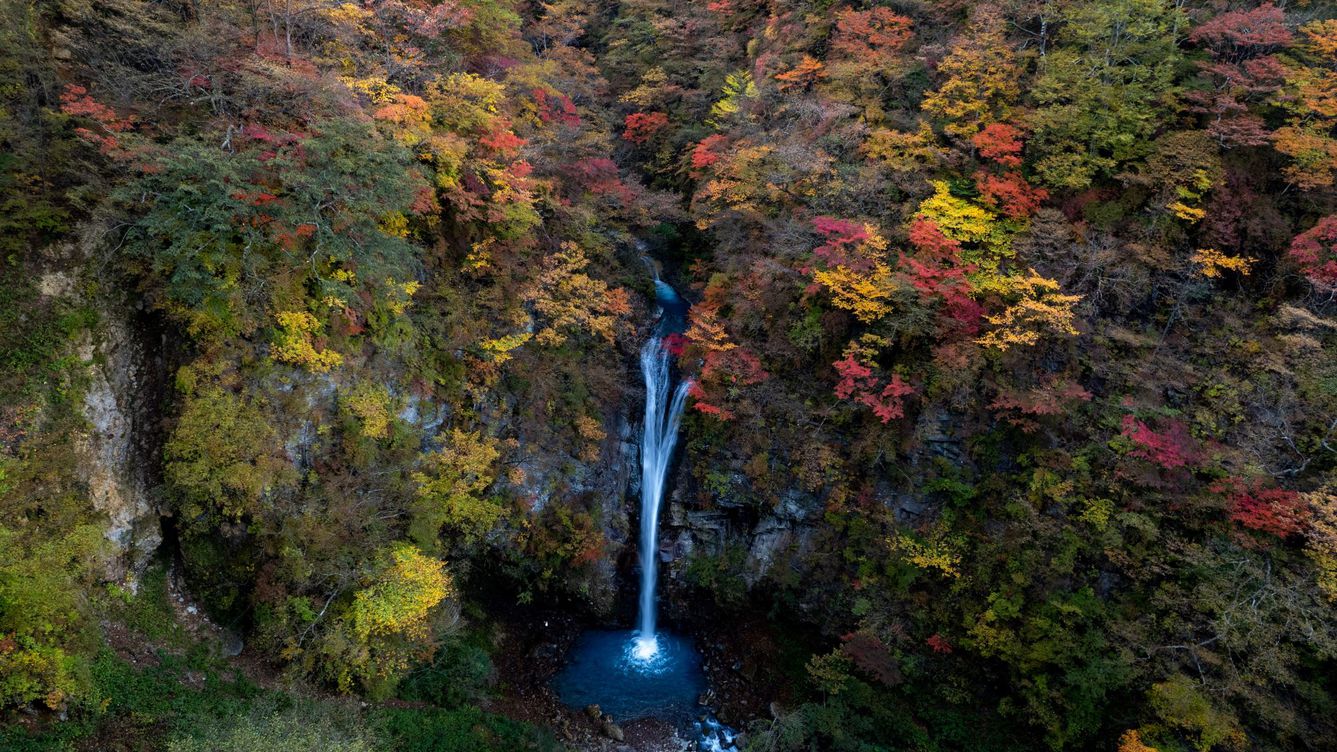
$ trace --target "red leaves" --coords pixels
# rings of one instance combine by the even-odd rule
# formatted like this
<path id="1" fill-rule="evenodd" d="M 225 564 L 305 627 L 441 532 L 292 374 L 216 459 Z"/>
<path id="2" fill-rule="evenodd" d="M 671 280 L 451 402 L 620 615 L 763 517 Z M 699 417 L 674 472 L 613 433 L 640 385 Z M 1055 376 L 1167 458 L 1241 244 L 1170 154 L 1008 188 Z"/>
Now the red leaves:
<path id="1" fill-rule="evenodd" d="M 910 240 L 918 252 L 913 257 L 901 256 L 901 275 L 920 293 L 922 298 L 940 300 L 949 320 L 950 328 L 956 329 L 958 334 L 972 337 L 978 330 L 983 308 L 970 297 L 971 287 L 966 277 L 973 267 L 958 264 L 959 242 L 945 236 L 933 221 L 920 217 L 912 223 L 909 233 Z"/>
<path id="2" fill-rule="evenodd" d="M 464 27 L 474 18 L 474 11 L 453 0 L 447 0 L 437 3 L 425 3 L 427 10 L 421 8 L 418 3 L 404 2 L 400 0 L 380 0 L 374 4 L 382 14 L 397 13 L 404 16 L 409 28 L 418 35 L 429 38 L 436 37 L 444 31 Z"/>
<path id="3" fill-rule="evenodd" d="M 633 192 L 621 179 L 617 165 L 613 160 L 606 158 L 592 158 L 579 160 L 565 169 L 565 173 L 570 176 L 575 184 L 597 196 L 615 196 L 625 205 L 630 205 L 635 199 Z"/>
<path id="4" fill-rule="evenodd" d="M 231 194 L 232 198 L 236 200 L 245 202 L 252 206 L 263 206 L 279 200 L 277 196 L 271 193 L 260 191 L 254 193 L 250 193 L 243 191 L 238 191 Z"/>
<path id="5" fill-rule="evenodd" d="M 714 134 L 702 139 L 693 149 L 690 156 L 690 163 L 693 171 L 692 177 L 700 177 L 700 171 L 717 163 L 723 156 L 714 150 L 727 142 L 727 138 L 719 134 Z"/>
<path id="6" fill-rule="evenodd" d="M 1130 455 L 1147 460 L 1160 467 L 1168 470 L 1187 466 L 1197 461 L 1201 453 L 1196 441 L 1190 434 L 1188 428 L 1183 422 L 1175 420 L 1168 421 L 1164 430 L 1159 433 L 1153 430 L 1145 423 L 1131 415 L 1124 415 L 1121 435 L 1128 439 L 1136 446 Z"/>
<path id="7" fill-rule="evenodd" d="M 1337 289 L 1337 215 L 1331 215 L 1322 219 L 1313 227 L 1292 240 L 1288 253 L 1289 257 L 1297 264 L 1308 279 L 1320 290 L 1330 290 Z"/>
<path id="8" fill-rule="evenodd" d="M 121 156 L 120 143 L 114 134 L 129 131 L 132 121 L 120 117 L 114 110 L 92 98 L 84 87 L 70 84 L 60 96 L 62 112 L 73 117 L 80 117 L 91 121 L 103 132 L 81 127 L 75 129 L 75 133 L 82 139 L 98 147 L 105 156 Z"/>
<path id="9" fill-rule="evenodd" d="M 1293 36 L 1285 22 L 1283 11 L 1273 4 L 1252 9 L 1229 12 L 1216 16 L 1190 32 L 1189 40 L 1208 49 L 1213 61 L 1198 64 L 1214 85 L 1210 90 L 1186 92 L 1186 99 L 1193 105 L 1192 109 L 1210 117 L 1209 132 L 1222 143 L 1239 146 L 1262 146 L 1269 142 L 1269 133 L 1263 118 L 1248 111 L 1246 101 L 1259 99 L 1276 91 L 1285 79 L 1286 69 L 1271 51 L 1292 44 Z"/>
<path id="10" fill-rule="evenodd" d="M 507 128 L 499 128 L 479 138 L 479 144 L 494 154 L 502 156 L 515 155 L 528 142 Z"/>
<path id="11" fill-rule="evenodd" d="M 914 388 L 902 380 L 899 374 L 893 374 L 885 384 L 875 375 L 872 368 L 859 362 L 853 353 L 848 353 L 844 359 L 833 364 L 841 378 L 835 388 L 835 395 L 842 400 L 851 400 L 870 408 L 883 423 L 904 416 L 904 397 L 914 393 Z"/>
<path id="12" fill-rule="evenodd" d="M 421 97 L 410 94 L 401 93 L 396 95 L 394 101 L 379 108 L 373 112 L 373 118 L 387 122 L 403 125 L 424 121 L 430 117 L 430 109 L 428 103 Z"/>
<path id="13" fill-rule="evenodd" d="M 1259 490 L 1252 493 L 1242 493 L 1231 496 L 1231 519 L 1249 529 L 1274 535 L 1281 538 L 1302 532 L 1307 526 L 1310 511 L 1296 492 L 1276 488 Z"/>
<path id="14" fill-rule="evenodd" d="M 410 207 L 410 211 L 415 214 L 424 215 L 433 214 L 439 212 L 441 208 L 436 196 L 435 192 L 431 187 L 423 186 L 418 189 L 415 194 L 414 199 Z"/>
<path id="15" fill-rule="evenodd" d="M 69 85 L 60 97 L 62 103 L 61 110 L 68 115 L 88 118 L 97 122 L 110 130 L 121 131 L 128 128 L 128 124 L 121 120 L 114 110 L 98 102 L 88 95 L 86 88 L 76 85 Z"/>
<path id="16" fill-rule="evenodd" d="M 758 357 L 746 349 L 735 347 L 729 350 L 708 352 L 703 359 L 699 377 L 690 388 L 689 393 L 697 410 L 726 421 L 735 417 L 733 412 L 721 404 L 726 394 L 731 393 L 742 387 L 754 385 L 767 379 L 771 375 L 762 368 Z"/>
<path id="17" fill-rule="evenodd" d="M 1040 426 L 1032 417 L 1054 416 L 1061 415 L 1079 403 L 1089 401 L 1093 396 L 1075 382 L 1053 376 L 1045 383 L 1030 390 L 1002 390 L 989 407 L 1004 412 L 1004 419 L 1028 433 L 1038 430 Z"/>
<path id="18" fill-rule="evenodd" d="M 1048 196 L 1046 189 L 1031 186 L 1018 172 L 1008 172 L 1001 175 L 993 175 L 979 170 L 975 175 L 977 187 L 985 204 L 1000 211 L 1007 216 L 1016 219 L 1027 218 L 1036 212 Z"/>
<path id="19" fill-rule="evenodd" d="M 547 90 L 540 88 L 534 88 L 531 93 L 537 107 L 539 119 L 546 124 L 553 123 L 570 127 L 580 126 L 580 118 L 574 103 L 569 96 L 562 94 L 550 94 Z"/>
<path id="20" fill-rule="evenodd" d="M 707 401 L 708 396 L 704 389 L 697 383 L 693 383 L 689 389 L 689 394 L 693 399 L 693 407 L 701 413 L 715 417 L 722 421 L 732 420 L 735 416 L 732 412 L 720 406 L 716 406 Z"/>
<path id="21" fill-rule="evenodd" d="M 856 243 L 868 238 L 864 226 L 858 223 L 820 215 L 813 220 L 814 229 L 833 243 Z"/>
<path id="22" fill-rule="evenodd" d="M 679 333 L 671 333 L 663 339 L 663 346 L 670 355 L 675 358 L 681 355 L 685 348 L 687 343 L 685 336 Z"/>
<path id="23" fill-rule="evenodd" d="M 919 252 L 919 256 L 938 261 L 955 261 L 961 249 L 959 242 L 946 236 L 934 221 L 921 216 L 916 218 L 911 225 L 909 232 L 909 238 L 911 242 Z"/>
<path id="24" fill-rule="evenodd" d="M 720 304 L 717 299 L 722 293 L 723 289 L 707 287 L 705 300 L 689 309 L 689 329 L 680 342 L 690 348 L 693 354 L 701 357 L 701 369 L 689 392 L 698 411 L 726 420 L 734 418 L 732 411 L 722 405 L 727 398 L 736 398 L 742 388 L 756 384 L 769 378 L 769 374 L 762 368 L 759 357 L 731 341 L 720 313 Z M 680 341 L 674 340 L 672 346 L 677 347 Z"/>
<path id="25" fill-rule="evenodd" d="M 1282 538 L 1303 533 L 1308 527 L 1313 513 L 1301 495 L 1294 491 L 1273 487 L 1264 487 L 1261 481 L 1247 481 L 1237 478 L 1230 478 L 1214 490 L 1228 494 L 1230 519 L 1246 529 Z"/>
<path id="26" fill-rule="evenodd" d="M 814 250 L 814 255 L 830 266 L 844 266 L 855 272 L 866 272 L 871 266 L 873 260 L 854 252 L 857 246 L 870 238 L 869 233 L 865 226 L 855 222 L 820 215 L 813 220 L 814 229 L 826 238 L 826 242 Z"/>
<path id="27" fill-rule="evenodd" d="M 241 130 L 241 138 L 277 147 L 287 146 L 298 143 L 304 134 L 287 132 L 273 133 L 262 125 L 247 123 Z"/>
<path id="28" fill-rule="evenodd" d="M 978 150 L 981 157 L 992 162 L 998 172 L 978 171 L 975 175 L 976 184 L 984 203 L 1012 218 L 1019 219 L 1032 215 L 1049 196 L 1046 190 L 1031 186 L 1017 170 L 1022 164 L 1022 132 L 1013 126 L 1003 123 L 994 123 L 987 126 L 972 137 L 972 143 Z"/>
<path id="29" fill-rule="evenodd" d="M 1286 25 L 1283 10 L 1275 5 L 1264 5 L 1253 9 L 1227 12 L 1213 18 L 1189 32 L 1189 40 L 1221 51 L 1230 48 L 1253 47 L 1274 48 L 1288 46 L 1294 37 Z"/>
<path id="30" fill-rule="evenodd" d="M 784 73 L 776 75 L 775 79 L 779 82 L 779 88 L 783 91 L 795 89 L 806 90 L 818 81 L 828 76 L 823 63 L 806 54 L 801 61 L 792 69 Z"/>
<path id="31" fill-rule="evenodd" d="M 949 654 L 953 652 L 953 647 L 948 640 L 937 632 L 926 639 L 926 643 L 935 653 L 944 654 Z"/>
<path id="32" fill-rule="evenodd" d="M 645 113 L 634 113 L 627 115 L 624 122 L 625 128 L 622 136 L 626 141 L 639 145 L 645 144 L 654 136 L 669 125 L 669 120 L 666 113 L 656 111 Z"/>
<path id="33" fill-rule="evenodd" d="M 832 49 L 837 53 L 856 60 L 864 60 L 875 63 L 885 62 L 905 45 L 911 37 L 912 20 L 897 14 L 885 7 L 875 7 L 866 11 L 856 11 L 846 8 L 837 13 L 836 31 L 832 41 Z"/>
<path id="34" fill-rule="evenodd" d="M 1023 147 L 1020 130 L 1010 125 L 1001 122 L 988 125 L 972 137 L 972 143 L 979 152 L 980 156 L 993 161 L 1000 166 L 1013 168 L 1020 167 L 1022 163 L 1021 154 Z"/>

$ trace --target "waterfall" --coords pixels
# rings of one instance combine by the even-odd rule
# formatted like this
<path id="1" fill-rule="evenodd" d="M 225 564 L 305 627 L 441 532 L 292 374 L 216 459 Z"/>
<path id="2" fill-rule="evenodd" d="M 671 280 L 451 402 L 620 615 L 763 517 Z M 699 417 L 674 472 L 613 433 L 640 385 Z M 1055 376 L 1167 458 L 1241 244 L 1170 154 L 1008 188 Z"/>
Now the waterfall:
<path id="1" fill-rule="evenodd" d="M 641 365 L 646 391 L 644 428 L 641 453 L 642 465 L 641 492 L 641 583 L 637 645 L 636 652 L 642 658 L 652 657 L 657 649 L 655 634 L 656 607 L 655 600 L 658 563 L 657 529 L 670 460 L 673 452 L 690 382 L 685 380 L 671 391 L 670 355 L 661 336 L 657 335 L 648 340 L 641 351 Z M 682 306 L 681 300 L 669 285 L 655 279 L 657 291 L 665 315 L 660 328 L 674 328 L 674 315 Z"/>

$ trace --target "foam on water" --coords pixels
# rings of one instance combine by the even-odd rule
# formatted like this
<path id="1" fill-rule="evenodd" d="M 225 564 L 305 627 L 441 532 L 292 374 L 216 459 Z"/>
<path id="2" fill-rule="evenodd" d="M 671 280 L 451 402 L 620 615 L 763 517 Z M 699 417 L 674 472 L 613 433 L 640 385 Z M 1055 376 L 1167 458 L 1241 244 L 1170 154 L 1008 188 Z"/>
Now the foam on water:
<path id="1" fill-rule="evenodd" d="M 687 638 L 662 630 L 647 641 L 637 630 L 618 631 L 590 631 L 581 636 L 568 655 L 568 663 L 554 681 L 554 688 L 564 703 L 579 709 L 594 703 L 619 722 L 649 717 L 685 721 L 693 716 L 697 698 L 706 686 L 700 657 Z"/>

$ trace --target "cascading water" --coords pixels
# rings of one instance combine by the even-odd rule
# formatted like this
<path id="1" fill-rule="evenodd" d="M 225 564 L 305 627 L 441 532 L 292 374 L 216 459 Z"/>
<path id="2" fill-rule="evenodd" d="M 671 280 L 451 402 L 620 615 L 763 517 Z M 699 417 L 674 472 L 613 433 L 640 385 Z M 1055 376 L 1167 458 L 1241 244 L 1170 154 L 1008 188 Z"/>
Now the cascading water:
<path id="1" fill-rule="evenodd" d="M 669 353 L 662 336 L 654 336 L 646 343 L 641 352 L 641 367 L 646 389 L 645 412 L 642 447 L 640 558 L 641 574 L 637 644 L 635 648 L 636 657 L 647 660 L 653 657 L 658 649 L 655 628 L 658 561 L 657 539 L 659 513 L 662 503 L 667 475 L 690 382 L 684 379 L 670 394 L 671 377 Z M 676 293 L 662 281 L 656 280 L 658 297 L 661 301 L 678 299 Z"/>
<path id="2" fill-rule="evenodd" d="M 639 614 L 636 631 L 589 631 L 570 649 L 568 665 L 553 683 L 563 701 L 578 708 L 593 704 L 622 721 L 650 716 L 684 720 L 691 719 L 697 696 L 705 685 L 700 656 L 684 637 L 656 630 L 656 594 L 658 567 L 658 525 L 669 469 L 690 382 L 672 383 L 671 356 L 665 338 L 685 330 L 687 305 L 673 288 L 655 276 L 655 288 L 661 314 L 654 334 L 642 347 L 640 361 L 646 391 L 642 447 Z M 707 752 L 732 748 L 732 731 L 707 714 L 693 724 L 699 750 Z"/>

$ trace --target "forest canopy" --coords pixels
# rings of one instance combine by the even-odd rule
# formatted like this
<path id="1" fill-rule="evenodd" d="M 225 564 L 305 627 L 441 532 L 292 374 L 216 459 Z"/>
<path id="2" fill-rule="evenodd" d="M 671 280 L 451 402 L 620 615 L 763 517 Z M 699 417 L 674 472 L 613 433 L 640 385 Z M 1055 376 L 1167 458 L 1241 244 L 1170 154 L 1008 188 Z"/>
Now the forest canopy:
<path id="1" fill-rule="evenodd" d="M 667 346 L 691 388 L 661 533 L 666 611 L 685 625 L 706 609 L 719 636 L 765 633 L 731 659 L 748 699 L 720 700 L 750 750 L 1325 750 L 1337 735 L 1337 7 L 1325 2 L 1121 0 L 353 0 L 11 0 L 0 11 L 0 671 L 0 747 L 168 749 L 454 749 L 559 744 L 522 709 L 520 680 L 495 669 L 545 621 L 623 623 L 635 552 L 637 357 L 657 315 L 649 265 L 692 305 Z M 179 625 L 186 596 L 240 659 Z M 372 704 L 346 719 L 330 708 L 350 695 Z M 228 682 L 245 668 L 275 683 Z"/>

